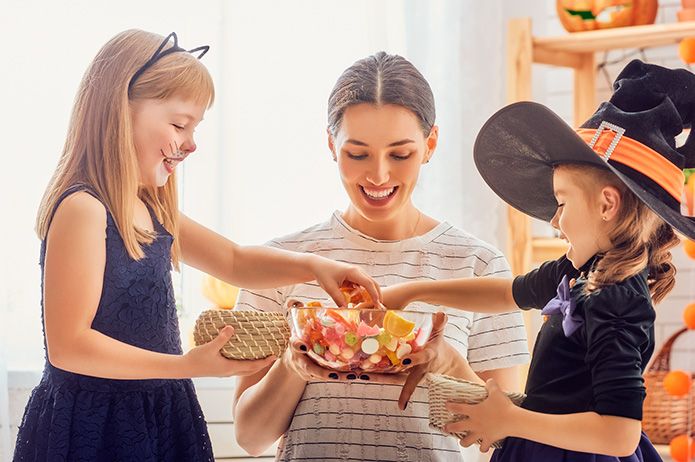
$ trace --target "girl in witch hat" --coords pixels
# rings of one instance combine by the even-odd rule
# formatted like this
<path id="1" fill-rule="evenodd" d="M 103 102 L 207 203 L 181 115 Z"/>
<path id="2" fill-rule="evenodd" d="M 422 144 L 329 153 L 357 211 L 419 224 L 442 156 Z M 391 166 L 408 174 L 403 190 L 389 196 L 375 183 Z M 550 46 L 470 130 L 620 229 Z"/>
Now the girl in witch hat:
<path id="1" fill-rule="evenodd" d="M 673 229 L 695 240 L 695 220 L 681 214 L 680 203 L 684 182 L 683 169 L 695 167 L 695 140 L 690 138 L 678 149 L 674 140 L 695 118 L 695 75 L 687 70 L 672 70 L 635 60 L 626 66 L 614 83 L 614 93 L 580 129 L 573 130 L 545 106 L 529 102 L 513 103 L 492 116 L 481 129 L 474 148 L 475 163 L 484 179 L 503 200 L 525 213 L 550 222 L 569 243 L 568 254 L 514 279 L 488 278 L 407 283 L 385 289 L 381 301 L 392 310 L 416 300 L 482 312 L 502 312 L 518 308 L 539 309 L 547 316 L 536 341 L 526 387 L 527 397 L 520 408 L 513 405 L 492 379 L 487 382 L 488 399 L 478 405 L 447 403 L 448 411 L 469 417 L 445 426 L 447 432 L 469 432 L 460 442 L 465 447 L 478 441 L 483 452 L 495 441 L 507 437 L 503 448 L 495 451 L 492 461 L 661 461 L 641 427 L 642 405 L 645 395 L 642 375 L 654 349 L 654 304 L 662 300 L 674 286 L 675 271 L 670 252 L 679 240 Z M 399 403 L 404 406 L 412 391 L 406 384 Z"/>

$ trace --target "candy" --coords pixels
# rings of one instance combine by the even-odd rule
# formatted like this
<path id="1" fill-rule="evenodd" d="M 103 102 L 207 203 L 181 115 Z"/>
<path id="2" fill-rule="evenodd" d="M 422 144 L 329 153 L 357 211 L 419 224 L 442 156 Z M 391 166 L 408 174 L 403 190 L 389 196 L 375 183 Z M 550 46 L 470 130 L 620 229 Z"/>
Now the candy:
<path id="1" fill-rule="evenodd" d="M 361 349 L 365 354 L 371 355 L 377 352 L 379 348 L 379 343 L 377 339 L 373 337 L 371 337 L 363 340 L 361 347 Z"/>
<path id="2" fill-rule="evenodd" d="M 387 312 L 365 312 L 361 310 L 345 310 L 321 307 L 312 309 L 314 313 L 297 318 L 301 339 L 312 347 L 310 354 L 320 365 L 336 370 L 345 371 L 398 372 L 404 368 L 402 361 L 407 355 L 421 350 L 429 334 L 429 329 L 415 329 L 413 322 L 398 314 Z"/>
<path id="3" fill-rule="evenodd" d="M 392 339 L 392 337 L 388 332 L 382 331 L 380 335 L 379 335 L 377 339 L 380 345 L 386 345 L 390 343 Z"/>
<path id="4" fill-rule="evenodd" d="M 376 326 L 371 326 L 367 325 L 363 320 L 359 325 L 356 334 L 360 337 L 375 337 L 380 335 L 381 333 L 380 329 Z"/>
<path id="5" fill-rule="evenodd" d="M 396 356 L 400 359 L 404 358 L 406 356 L 411 353 L 412 349 L 412 348 L 409 344 L 405 343 L 400 346 L 399 347 L 396 352 Z"/>
<path id="6" fill-rule="evenodd" d="M 341 351 L 340 347 L 336 344 L 330 344 L 329 347 L 329 352 L 336 356 L 340 354 L 341 352 Z"/>
<path id="7" fill-rule="evenodd" d="M 400 360 L 397 356 L 395 352 L 391 351 L 387 351 L 386 354 L 386 355 L 390 361 L 394 366 L 396 366 L 400 364 Z"/>
<path id="8" fill-rule="evenodd" d="M 355 333 L 351 331 L 350 331 L 345 334 L 344 340 L 346 344 L 350 346 L 354 346 L 357 342 L 359 339 Z"/>
<path id="9" fill-rule="evenodd" d="M 394 351 L 397 349 L 398 345 L 398 338 L 396 337 L 392 337 L 390 342 L 387 344 L 385 346 L 387 350 Z"/>

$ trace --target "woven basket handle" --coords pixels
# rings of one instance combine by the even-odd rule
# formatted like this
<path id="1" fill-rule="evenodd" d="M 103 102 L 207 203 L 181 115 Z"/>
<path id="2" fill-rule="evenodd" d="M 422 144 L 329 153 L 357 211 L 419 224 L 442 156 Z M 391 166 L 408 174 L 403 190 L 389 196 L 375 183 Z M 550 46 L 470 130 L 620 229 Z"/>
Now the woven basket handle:
<path id="1" fill-rule="evenodd" d="M 682 334 L 688 330 L 688 328 L 683 328 L 672 335 L 663 345 L 648 370 L 650 372 L 670 371 L 670 358 L 672 346 L 677 338 Z"/>

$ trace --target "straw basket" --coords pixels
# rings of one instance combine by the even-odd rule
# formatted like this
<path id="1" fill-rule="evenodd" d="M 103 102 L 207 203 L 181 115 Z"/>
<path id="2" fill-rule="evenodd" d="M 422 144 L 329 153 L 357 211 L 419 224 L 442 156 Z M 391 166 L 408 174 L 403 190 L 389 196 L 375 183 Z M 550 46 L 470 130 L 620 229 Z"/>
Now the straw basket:
<path id="1" fill-rule="evenodd" d="M 676 339 L 689 329 L 683 328 L 671 336 L 664 344 L 656 356 L 652 364 L 644 375 L 647 394 L 643 406 L 643 413 L 642 428 L 652 442 L 656 444 L 669 444 L 674 437 L 690 433 L 690 437 L 695 437 L 695 398 L 693 394 L 695 387 L 695 375 L 691 374 L 691 391 L 688 395 L 681 397 L 675 397 L 668 394 L 664 388 L 663 383 L 664 378 L 670 370 L 670 358 L 672 347 Z"/>
<path id="2" fill-rule="evenodd" d="M 271 355 L 280 356 L 287 347 L 291 333 L 289 325 L 283 313 L 276 312 L 241 311 L 211 309 L 202 312 L 197 319 L 194 328 L 194 340 L 196 345 L 201 345 L 207 343 L 216 338 L 220 330 L 229 325 L 234 328 L 234 334 L 220 351 L 223 356 L 232 359 L 261 359 Z"/>
<path id="3" fill-rule="evenodd" d="M 460 420 L 466 416 L 453 414 L 446 410 L 445 405 L 447 401 L 470 404 L 477 404 L 487 399 L 487 391 L 484 385 L 457 378 L 439 374 L 428 373 L 426 376 L 429 396 L 429 415 L 430 427 L 441 432 L 444 426 L 449 423 Z M 525 398 L 525 394 L 521 393 L 504 392 L 516 405 L 520 405 Z M 466 436 L 467 432 L 460 432 L 451 434 L 459 439 Z M 491 447 L 498 448 L 502 447 L 503 439 L 494 443 Z"/>

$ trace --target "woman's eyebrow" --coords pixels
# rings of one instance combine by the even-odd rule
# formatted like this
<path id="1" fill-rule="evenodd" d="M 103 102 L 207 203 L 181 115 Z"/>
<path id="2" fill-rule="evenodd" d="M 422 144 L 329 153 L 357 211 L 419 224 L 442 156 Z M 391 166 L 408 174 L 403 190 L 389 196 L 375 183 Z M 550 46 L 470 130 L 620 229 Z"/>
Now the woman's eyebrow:
<path id="1" fill-rule="evenodd" d="M 402 139 L 404 140 L 397 141 L 392 143 L 387 146 L 389 147 L 393 147 L 400 146 L 411 143 L 413 143 L 416 141 L 409 139 Z M 346 142 L 354 145 L 367 147 L 368 145 L 369 144 L 353 139 L 347 139 Z"/>

